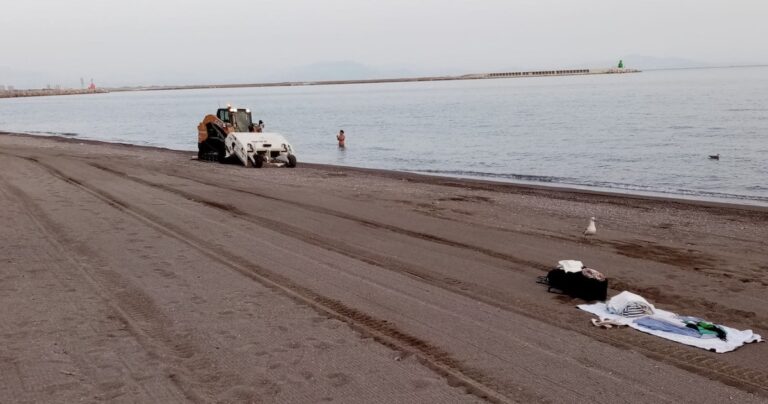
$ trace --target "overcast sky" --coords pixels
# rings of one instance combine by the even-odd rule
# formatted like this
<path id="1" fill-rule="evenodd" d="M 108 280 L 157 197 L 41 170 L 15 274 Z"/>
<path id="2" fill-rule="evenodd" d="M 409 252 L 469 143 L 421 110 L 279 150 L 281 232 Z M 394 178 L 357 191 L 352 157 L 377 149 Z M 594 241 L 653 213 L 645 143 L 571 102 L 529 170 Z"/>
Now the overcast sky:
<path id="1" fill-rule="evenodd" d="M 78 87 L 80 76 L 104 86 L 195 83 L 221 83 L 302 78 L 295 75 L 311 75 L 312 68 L 345 67 L 338 62 L 353 62 L 371 68 L 371 74 L 431 74 L 479 72 L 532 67 L 563 68 L 611 61 L 631 55 L 686 59 L 707 64 L 768 64 L 768 0 L 443 0 L 239 0 L 217 1 L 187 0 L 26 0 L 22 1 L 0 0 L 0 84 L 39 88 L 47 83 Z"/>

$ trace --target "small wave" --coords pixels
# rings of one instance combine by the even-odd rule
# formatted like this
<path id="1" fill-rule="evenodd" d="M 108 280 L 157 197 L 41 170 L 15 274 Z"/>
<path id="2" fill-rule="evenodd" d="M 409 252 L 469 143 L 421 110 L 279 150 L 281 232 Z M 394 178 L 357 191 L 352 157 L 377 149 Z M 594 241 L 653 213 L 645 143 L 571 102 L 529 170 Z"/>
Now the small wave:
<path id="1" fill-rule="evenodd" d="M 730 109 L 726 109 L 726 111 L 731 112 L 767 112 L 768 110 L 767 108 L 732 108 Z"/>
<path id="2" fill-rule="evenodd" d="M 680 130 L 690 129 L 694 129 L 694 126 L 684 125 L 673 125 L 669 126 L 669 129 Z"/>
<path id="3" fill-rule="evenodd" d="M 473 171 L 457 170 L 414 170 L 414 172 L 445 175 L 453 175 L 465 177 L 488 178 L 495 178 L 513 180 L 534 182 L 555 183 L 563 183 L 566 181 L 573 181 L 572 179 L 550 176 L 543 176 L 519 174 L 493 173 Z"/>
<path id="4" fill-rule="evenodd" d="M 458 170 L 417 170 L 413 172 L 441 175 L 450 175 L 468 178 L 487 179 L 496 179 L 507 182 L 547 183 L 547 184 L 577 187 L 581 187 L 585 189 L 603 190 L 607 191 L 614 190 L 659 195 L 687 197 L 695 199 L 728 200 L 733 200 L 757 202 L 764 204 L 768 203 L 768 196 L 748 195 L 729 193 L 695 190 L 680 188 L 649 185 L 620 183 L 614 182 L 582 180 L 563 177 L 500 173 L 494 173 Z M 764 191 L 768 188 L 759 186 L 746 187 L 747 191 Z"/>
<path id="5" fill-rule="evenodd" d="M 768 191 L 768 187 L 756 185 L 752 186 L 750 186 L 746 187 L 747 190 L 754 191 Z"/>
<path id="6" fill-rule="evenodd" d="M 768 197 L 760 196 L 697 190 L 669 187 L 665 187 L 631 184 L 627 184 L 604 182 L 591 182 L 587 181 L 583 184 L 572 184 L 608 189 L 619 189 L 629 191 L 638 191 L 672 195 L 685 196 L 699 198 L 707 198 L 723 200 L 736 200 L 751 201 L 768 202 Z M 754 190 L 749 187 L 746 190 Z"/>
<path id="7" fill-rule="evenodd" d="M 30 134 L 41 135 L 61 136 L 70 137 L 75 137 L 79 136 L 79 134 L 71 132 L 64 132 L 42 131 L 27 131 L 26 133 Z"/>

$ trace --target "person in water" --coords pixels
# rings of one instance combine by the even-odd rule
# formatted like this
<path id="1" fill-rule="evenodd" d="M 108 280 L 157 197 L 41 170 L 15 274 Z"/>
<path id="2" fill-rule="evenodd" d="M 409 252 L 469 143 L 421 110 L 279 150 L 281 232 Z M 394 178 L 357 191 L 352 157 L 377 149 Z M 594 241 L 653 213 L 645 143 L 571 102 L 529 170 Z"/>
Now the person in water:
<path id="1" fill-rule="evenodd" d="M 338 147 L 341 148 L 345 148 L 345 135 L 344 130 L 340 130 L 338 135 L 336 136 L 338 143 Z"/>

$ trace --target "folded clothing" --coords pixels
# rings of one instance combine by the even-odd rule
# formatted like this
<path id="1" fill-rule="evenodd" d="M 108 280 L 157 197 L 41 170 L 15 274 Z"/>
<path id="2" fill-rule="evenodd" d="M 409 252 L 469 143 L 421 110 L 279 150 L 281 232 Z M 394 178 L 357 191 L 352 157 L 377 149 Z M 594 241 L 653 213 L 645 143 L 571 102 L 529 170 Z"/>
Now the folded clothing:
<path id="1" fill-rule="evenodd" d="M 584 267 L 583 262 L 576 260 L 562 260 L 558 262 L 557 268 L 567 273 L 576 273 L 581 272 Z"/>
<path id="2" fill-rule="evenodd" d="M 633 293 L 627 291 L 623 291 L 609 300 L 606 304 L 607 309 L 609 313 L 620 315 L 626 317 L 639 317 L 653 314 L 655 309 L 654 306 L 642 297 Z"/>
<path id="3" fill-rule="evenodd" d="M 715 338 L 716 336 L 707 332 L 701 332 L 696 328 L 692 328 L 682 321 L 673 322 L 650 316 L 646 316 L 633 320 L 634 323 L 642 327 L 652 330 L 662 331 L 695 338 Z"/>
<path id="4" fill-rule="evenodd" d="M 697 322 L 686 322 L 686 326 L 699 332 L 700 334 L 705 335 L 715 336 L 723 341 L 727 341 L 727 333 L 721 326 L 711 323 L 704 321 L 699 321 Z"/>

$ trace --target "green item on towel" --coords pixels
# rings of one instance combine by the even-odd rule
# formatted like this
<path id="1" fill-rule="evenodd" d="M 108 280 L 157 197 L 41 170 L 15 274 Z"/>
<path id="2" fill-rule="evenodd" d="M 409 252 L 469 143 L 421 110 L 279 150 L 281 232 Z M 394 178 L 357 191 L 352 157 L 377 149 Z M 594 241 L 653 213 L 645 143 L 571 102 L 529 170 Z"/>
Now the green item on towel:
<path id="1" fill-rule="evenodd" d="M 698 330 L 700 334 L 705 335 L 716 335 L 720 340 L 727 341 L 727 334 L 724 329 L 718 325 L 704 321 L 700 321 L 696 322 L 692 321 L 685 321 L 687 327 L 692 328 Z"/>

